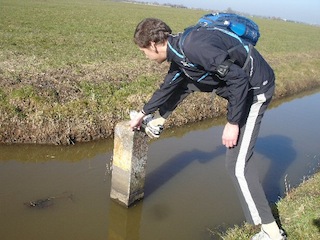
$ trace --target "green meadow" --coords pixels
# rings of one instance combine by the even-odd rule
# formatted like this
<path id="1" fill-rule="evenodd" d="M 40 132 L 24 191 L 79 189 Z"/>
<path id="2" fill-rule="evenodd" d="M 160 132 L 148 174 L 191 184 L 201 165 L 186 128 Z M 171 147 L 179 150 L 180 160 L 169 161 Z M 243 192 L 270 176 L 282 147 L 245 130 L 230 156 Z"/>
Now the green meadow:
<path id="1" fill-rule="evenodd" d="M 186 27 L 195 23 L 205 11 L 199 10 L 153 6 L 105 0 L 0 0 L 0 142 L 66 144 L 110 137 L 113 133 L 114 124 L 127 118 L 131 109 L 140 109 L 161 82 L 166 72 L 167 64 L 159 65 L 148 61 L 133 43 L 132 36 L 137 23 L 146 17 L 156 17 L 164 20 L 170 25 L 175 33 L 182 31 Z M 276 99 L 320 86 L 320 34 L 319 27 L 268 19 L 253 18 L 260 25 L 261 37 L 257 47 L 274 68 L 277 77 Z M 209 94 L 196 94 L 187 99 L 177 110 L 168 121 L 167 126 L 179 125 L 207 118 L 213 118 L 225 113 L 225 102 L 217 98 L 213 102 Z M 213 104 L 202 104 L 208 102 Z"/>

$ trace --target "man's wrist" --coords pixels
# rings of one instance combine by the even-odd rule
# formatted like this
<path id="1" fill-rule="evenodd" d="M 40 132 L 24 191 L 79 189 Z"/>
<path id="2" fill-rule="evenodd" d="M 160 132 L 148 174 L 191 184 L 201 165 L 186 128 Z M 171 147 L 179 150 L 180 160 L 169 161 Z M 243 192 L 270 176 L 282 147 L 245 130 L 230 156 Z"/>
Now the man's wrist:
<path id="1" fill-rule="evenodd" d="M 140 111 L 141 112 L 138 112 L 137 116 L 140 120 L 141 119 L 145 116 L 144 112 Z"/>

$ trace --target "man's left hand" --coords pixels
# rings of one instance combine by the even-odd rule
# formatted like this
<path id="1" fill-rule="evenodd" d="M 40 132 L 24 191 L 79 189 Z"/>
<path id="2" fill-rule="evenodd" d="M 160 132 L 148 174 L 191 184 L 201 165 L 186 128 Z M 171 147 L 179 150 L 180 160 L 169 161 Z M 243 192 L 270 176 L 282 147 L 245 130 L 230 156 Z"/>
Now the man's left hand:
<path id="1" fill-rule="evenodd" d="M 224 129 L 222 137 L 222 142 L 227 148 L 231 148 L 237 145 L 238 138 L 239 134 L 239 126 L 240 125 L 236 124 L 227 123 L 224 128 Z"/>

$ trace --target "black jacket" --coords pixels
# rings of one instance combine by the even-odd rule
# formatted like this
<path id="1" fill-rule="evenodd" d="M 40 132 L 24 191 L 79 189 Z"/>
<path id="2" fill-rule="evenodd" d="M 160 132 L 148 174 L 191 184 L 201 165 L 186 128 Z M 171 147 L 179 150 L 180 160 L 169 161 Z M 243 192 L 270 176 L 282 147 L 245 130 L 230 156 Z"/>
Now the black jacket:
<path id="1" fill-rule="evenodd" d="M 167 61 L 172 63 L 162 85 L 155 92 L 143 109 L 146 114 L 156 111 L 161 105 L 165 103 L 186 78 L 202 83 L 206 86 L 210 85 L 217 89 L 216 94 L 228 100 L 228 109 L 227 120 L 231 123 L 239 123 L 244 109 L 249 91 L 253 91 L 253 95 L 257 95 L 266 92 L 269 88 L 274 86 L 274 73 L 272 69 L 255 48 L 252 49 L 250 60 L 245 69 L 241 69 L 248 55 L 243 45 L 228 54 L 229 49 L 240 44 L 238 40 L 218 30 L 208 30 L 205 28 L 200 28 L 190 33 L 186 38 L 183 45 L 183 50 L 189 62 L 198 66 L 197 68 L 191 67 L 187 65 L 178 45 L 182 35 L 169 36 L 168 40 L 167 55 Z M 232 64 L 228 73 L 223 79 L 217 77 L 216 72 L 217 67 L 226 60 L 231 58 L 235 60 L 235 64 Z"/>

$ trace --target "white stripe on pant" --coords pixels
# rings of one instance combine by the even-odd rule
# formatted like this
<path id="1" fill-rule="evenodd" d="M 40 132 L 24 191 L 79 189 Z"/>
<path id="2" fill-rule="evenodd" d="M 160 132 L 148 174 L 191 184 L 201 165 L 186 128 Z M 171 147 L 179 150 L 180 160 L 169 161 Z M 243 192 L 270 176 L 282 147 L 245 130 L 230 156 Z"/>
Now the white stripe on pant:
<path id="1" fill-rule="evenodd" d="M 227 150 L 226 159 L 226 165 L 229 173 L 236 187 L 246 218 L 247 222 L 257 225 L 262 223 L 264 224 L 269 223 L 274 221 L 272 213 L 258 177 L 257 171 L 251 161 L 253 153 L 253 149 L 257 138 L 260 127 L 262 117 L 267 108 L 272 96 L 273 88 L 265 94 L 261 94 L 254 97 L 252 104 L 248 103 L 248 113 L 244 118 L 243 122 L 240 126 L 240 134 L 238 144 L 236 147 Z"/>

